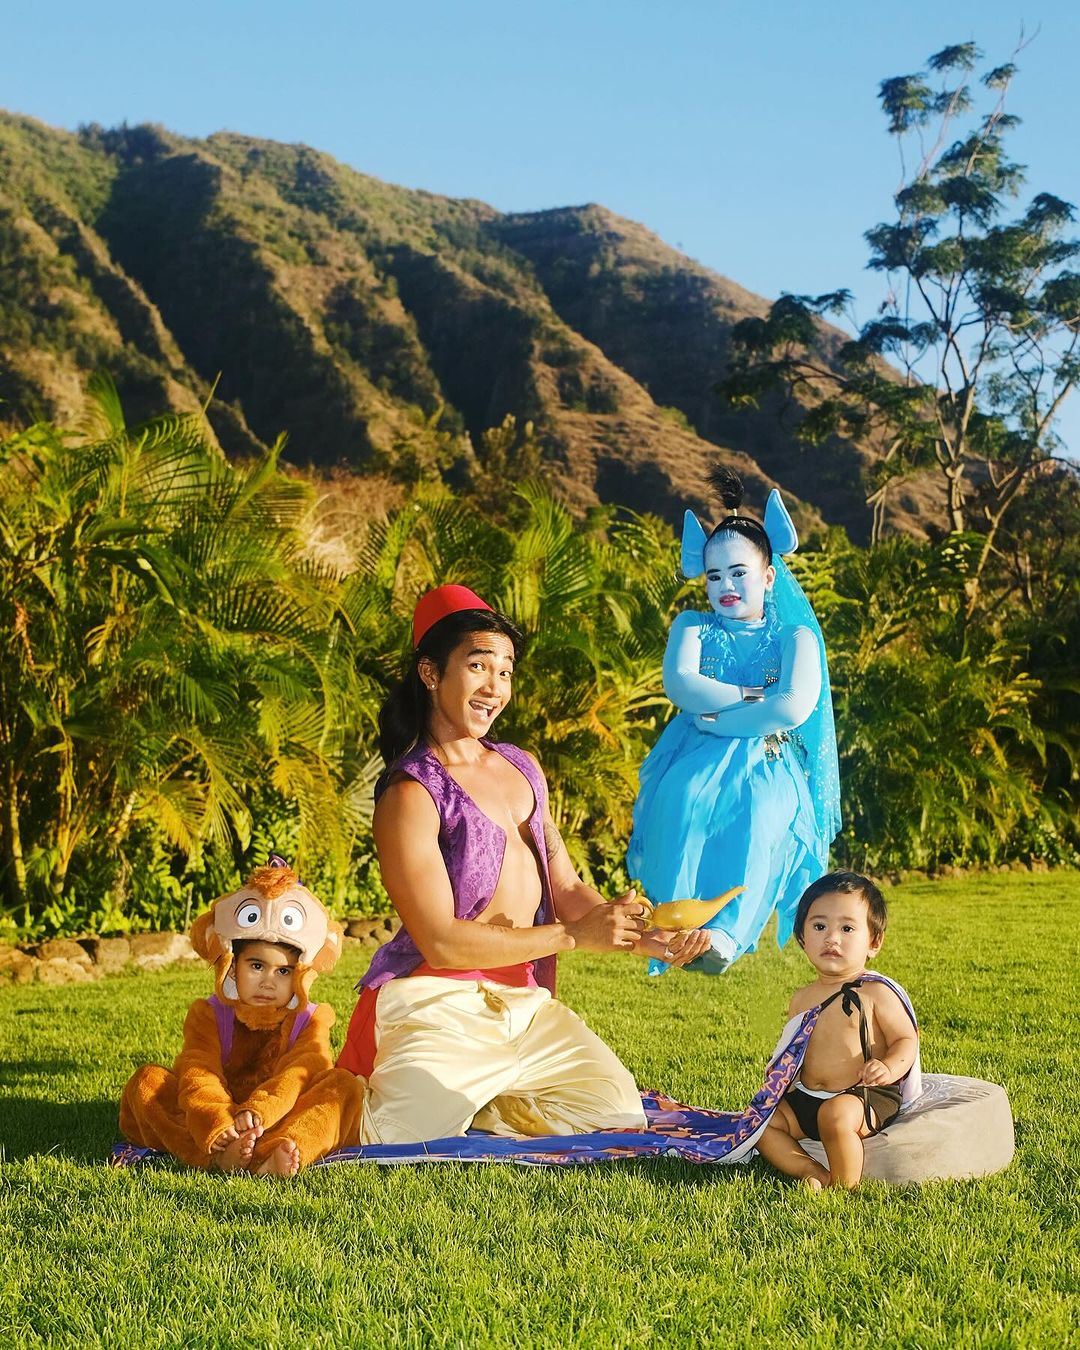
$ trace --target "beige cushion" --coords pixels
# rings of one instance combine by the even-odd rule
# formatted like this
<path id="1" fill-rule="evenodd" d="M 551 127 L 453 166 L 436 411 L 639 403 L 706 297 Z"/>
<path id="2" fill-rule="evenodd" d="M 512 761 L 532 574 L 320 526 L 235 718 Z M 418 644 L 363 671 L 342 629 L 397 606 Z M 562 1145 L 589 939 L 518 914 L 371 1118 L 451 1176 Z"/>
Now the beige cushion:
<path id="1" fill-rule="evenodd" d="M 1014 1154 L 1013 1120 L 1007 1094 L 1002 1086 L 972 1078 L 950 1075 L 923 1074 L 924 1093 L 887 1126 L 884 1132 L 865 1141 L 864 1176 L 894 1183 L 910 1183 L 938 1179 L 970 1178 L 988 1175 L 1006 1169 Z M 825 1163 L 824 1149 L 819 1141 L 804 1140 L 803 1147 L 820 1162 Z"/>

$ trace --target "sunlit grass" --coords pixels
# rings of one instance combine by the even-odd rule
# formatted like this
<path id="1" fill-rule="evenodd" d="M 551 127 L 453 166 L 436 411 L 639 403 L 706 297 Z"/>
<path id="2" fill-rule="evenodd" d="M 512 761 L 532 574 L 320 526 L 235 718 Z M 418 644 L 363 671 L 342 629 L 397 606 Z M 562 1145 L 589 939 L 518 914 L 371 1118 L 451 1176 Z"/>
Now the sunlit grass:
<path id="1" fill-rule="evenodd" d="M 187 1002 L 209 991 L 204 971 L 126 976 L 89 986 L 0 990 L 0 1057 L 3 1063 L 1 1238 L 5 1252 L 0 1344 L 140 1345 L 519 1345 L 1066 1346 L 1078 1320 L 1080 1145 L 1076 1000 L 1080 876 L 1051 873 L 905 885 L 892 891 L 890 928 L 879 965 L 909 989 L 923 1024 L 923 1067 L 988 1078 L 1006 1085 L 1017 1120 L 1018 1154 L 1008 1172 L 988 1180 L 810 1196 L 756 1163 L 746 1168 L 698 1168 L 666 1159 L 547 1171 L 500 1165 L 316 1168 L 287 1183 L 196 1174 L 165 1165 L 112 1173 L 102 1163 L 116 1132 L 116 1100 L 133 1066 L 150 1058 L 172 1062 Z M 621 1053 L 641 1083 L 702 1105 L 740 1107 L 757 1087 L 790 991 L 810 970 L 796 947 L 778 953 L 770 941 L 726 976 L 712 981 L 674 974 L 652 982 L 631 962 L 574 956 L 561 962 L 562 994 Z M 348 1020 L 359 956 L 315 987 Z"/>

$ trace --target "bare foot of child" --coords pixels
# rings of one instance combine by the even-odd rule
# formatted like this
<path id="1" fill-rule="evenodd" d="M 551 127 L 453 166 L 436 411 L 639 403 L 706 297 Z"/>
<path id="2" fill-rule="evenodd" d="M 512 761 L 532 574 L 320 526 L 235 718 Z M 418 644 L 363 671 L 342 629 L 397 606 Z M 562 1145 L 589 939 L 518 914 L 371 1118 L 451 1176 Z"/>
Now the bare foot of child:
<path id="1" fill-rule="evenodd" d="M 292 1176 L 297 1173 L 300 1167 L 300 1151 L 298 1146 L 293 1140 L 283 1139 L 255 1170 L 256 1175 Z"/>
<path id="2" fill-rule="evenodd" d="M 815 1176 L 809 1176 L 804 1178 L 803 1183 L 805 1188 L 813 1192 L 821 1192 L 823 1189 L 823 1184 L 820 1179 Z"/>
<path id="3" fill-rule="evenodd" d="M 228 1172 L 246 1170 L 250 1165 L 257 1136 L 254 1129 L 244 1132 L 214 1154 L 214 1168 Z"/>

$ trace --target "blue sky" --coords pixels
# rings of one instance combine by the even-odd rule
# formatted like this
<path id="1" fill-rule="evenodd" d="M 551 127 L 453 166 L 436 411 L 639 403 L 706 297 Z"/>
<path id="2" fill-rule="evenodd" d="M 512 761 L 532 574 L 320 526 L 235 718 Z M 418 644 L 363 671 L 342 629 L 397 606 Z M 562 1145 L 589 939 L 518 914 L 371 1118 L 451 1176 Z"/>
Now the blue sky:
<path id="1" fill-rule="evenodd" d="M 1080 203 L 1080 167 L 1070 95 L 1080 60 L 1080 5 L 1073 0 L 913 0 L 896 7 L 865 0 L 564 0 L 397 0 L 396 4 L 340 0 L 169 5 L 103 0 L 38 2 L 9 10 L 0 35 L 0 105 L 56 125 L 153 121 L 194 137 L 222 129 L 315 146 L 367 173 L 407 186 L 482 199 L 503 210 L 524 210 L 594 201 L 641 222 L 694 257 L 762 295 L 851 288 L 860 320 L 871 316 L 882 293 L 879 279 L 865 271 L 864 229 L 887 217 L 900 168 L 875 98 L 880 78 L 919 69 L 930 54 L 948 43 L 975 39 L 995 64 L 1010 59 L 1022 30 L 1035 40 L 1016 58 L 1021 69 L 1009 105 L 1023 119 L 1010 144 L 1015 158 L 1028 165 L 1028 187 Z M 1080 452 L 1080 400 L 1076 396 L 1060 428 L 1074 454 Z"/>

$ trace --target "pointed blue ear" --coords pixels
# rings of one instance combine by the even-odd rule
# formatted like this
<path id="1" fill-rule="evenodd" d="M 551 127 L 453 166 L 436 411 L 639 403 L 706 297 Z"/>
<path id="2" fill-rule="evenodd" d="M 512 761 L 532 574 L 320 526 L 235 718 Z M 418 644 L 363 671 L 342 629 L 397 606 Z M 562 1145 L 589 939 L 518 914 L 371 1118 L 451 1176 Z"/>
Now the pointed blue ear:
<path id="1" fill-rule="evenodd" d="M 764 514 L 764 526 L 774 553 L 781 556 L 793 553 L 797 550 L 799 541 L 796 529 L 777 489 L 773 489 L 768 498 Z"/>
<path id="2" fill-rule="evenodd" d="M 686 579 L 693 579 L 702 575 L 705 569 L 703 553 L 707 537 L 702 526 L 692 511 L 685 510 L 681 547 L 681 570 Z"/>

